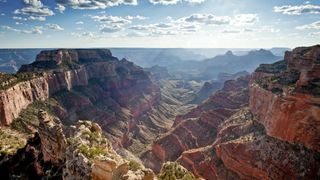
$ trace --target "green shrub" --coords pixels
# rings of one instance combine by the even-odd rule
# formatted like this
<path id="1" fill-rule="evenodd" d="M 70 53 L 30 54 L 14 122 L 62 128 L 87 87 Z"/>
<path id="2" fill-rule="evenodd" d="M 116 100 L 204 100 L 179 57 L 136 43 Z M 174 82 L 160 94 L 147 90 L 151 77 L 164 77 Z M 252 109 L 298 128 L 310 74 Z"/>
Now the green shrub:
<path id="1" fill-rule="evenodd" d="M 142 169 L 142 165 L 139 163 L 133 160 L 132 159 L 129 163 L 129 169 L 133 171 L 137 171 L 138 169 Z"/>

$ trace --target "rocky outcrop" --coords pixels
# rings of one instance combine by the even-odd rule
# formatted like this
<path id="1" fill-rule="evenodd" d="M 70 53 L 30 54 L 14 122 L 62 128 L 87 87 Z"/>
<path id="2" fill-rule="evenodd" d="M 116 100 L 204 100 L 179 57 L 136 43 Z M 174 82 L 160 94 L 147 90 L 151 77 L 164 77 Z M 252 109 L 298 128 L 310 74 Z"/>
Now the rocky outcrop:
<path id="1" fill-rule="evenodd" d="M 219 132 L 216 140 L 212 145 L 205 148 L 196 149 L 184 152 L 178 160 L 182 165 L 193 171 L 195 175 L 208 179 L 315 179 L 320 176 L 319 168 L 320 164 L 319 154 L 302 146 L 291 144 L 269 136 L 265 132 L 264 126 L 256 121 L 248 108 L 245 108 L 234 115 L 219 126 Z"/>
<path id="2" fill-rule="evenodd" d="M 102 137 L 102 131 L 99 125 L 96 124 L 89 121 L 79 121 L 75 126 L 71 126 L 70 138 L 68 138 L 69 145 L 68 146 L 65 153 L 66 157 L 65 167 L 63 171 L 63 179 L 81 179 L 79 178 L 100 180 L 107 179 L 121 179 L 122 176 L 128 173 L 129 169 L 128 162 L 122 158 L 113 150 L 112 146 L 107 139 Z"/>
<path id="3" fill-rule="evenodd" d="M 28 140 L 25 146 L 20 149 L 15 153 L 11 155 L 1 156 L 0 159 L 0 174 L 2 179 L 40 179 L 45 177 L 49 177 L 53 179 L 61 179 L 62 171 L 63 164 L 54 164 L 50 162 L 44 162 L 42 153 L 41 148 L 41 140 L 37 132 L 33 137 Z"/>
<path id="4" fill-rule="evenodd" d="M 250 83 L 245 83 L 239 88 L 237 81 L 227 81 L 222 90 L 214 94 L 210 98 L 188 113 L 177 117 L 172 130 L 155 142 L 150 150 L 143 154 L 142 159 L 146 166 L 158 171 L 159 165 L 167 160 L 176 161 L 193 172 L 195 176 L 207 179 L 316 179 L 320 177 L 319 140 L 319 102 L 318 88 L 319 68 L 318 64 L 319 54 L 319 45 L 308 48 L 298 48 L 287 54 L 284 61 L 280 61 L 270 65 L 261 65 L 251 77 Z"/>
<path id="5" fill-rule="evenodd" d="M 29 140 L 25 148 L 19 150 L 16 154 L 1 158 L 0 166 L 1 168 L 0 173 L 6 177 L 10 178 L 17 176 L 28 179 L 54 178 L 63 179 L 87 179 L 104 180 L 108 179 L 113 180 L 124 179 L 153 180 L 155 176 L 152 170 L 145 168 L 138 163 L 134 163 L 121 157 L 113 149 L 111 144 L 102 133 L 102 129 L 98 124 L 87 121 L 80 121 L 75 125 L 62 130 L 61 124 L 60 120 L 50 115 L 44 111 L 39 112 L 40 119 L 39 132 L 33 138 Z M 21 166 L 27 166 L 26 170 Z"/>
<path id="6" fill-rule="evenodd" d="M 144 72 L 142 68 L 136 66 L 132 63 L 125 60 L 120 61 L 111 55 L 110 51 L 106 50 L 56 50 L 52 51 L 45 51 L 39 54 L 36 61 L 32 64 L 23 66 L 20 70 L 19 74 L 23 75 L 42 71 L 41 75 L 36 76 L 26 80 L 19 81 L 11 86 L 0 91 L 0 118 L 2 126 L 11 124 L 14 119 L 18 117 L 19 113 L 34 101 L 43 100 L 47 99 L 57 92 L 64 90 L 70 90 L 75 87 L 88 85 L 89 81 L 105 79 L 100 83 L 105 83 L 104 88 L 118 101 L 120 105 L 127 106 L 132 110 L 134 116 L 139 116 L 151 107 L 157 100 L 159 91 L 152 83 L 148 76 Z M 149 95 L 148 99 L 140 101 L 143 94 Z"/>
<path id="7" fill-rule="evenodd" d="M 195 148 L 206 146 L 212 144 L 215 139 L 218 125 L 226 119 L 228 118 L 240 108 L 247 105 L 248 101 L 248 91 L 247 89 L 249 80 L 249 76 L 240 78 L 237 80 L 231 80 L 226 82 L 223 89 L 213 95 L 206 101 L 188 113 L 177 117 L 172 130 L 171 130 L 152 144 L 151 149 L 142 154 L 141 158 L 145 166 L 150 168 L 158 172 L 160 171 L 161 164 L 167 161 L 175 161 L 184 151 Z"/>
<path id="8" fill-rule="evenodd" d="M 56 164 L 58 164 L 65 161 L 65 153 L 67 145 L 66 139 L 64 134 L 60 120 L 48 115 L 48 113 L 44 111 L 40 110 L 39 113 L 39 129 L 38 129 L 40 140 L 41 138 L 41 150 L 43 155 L 44 161 L 45 162 L 50 162 Z"/>
<path id="9" fill-rule="evenodd" d="M 313 46 L 315 47 L 303 48 L 296 48 L 291 52 L 287 52 L 285 58 L 286 66 L 282 66 L 279 69 L 279 63 L 267 67 L 266 69 L 265 65 L 259 68 L 258 71 L 253 74 L 255 80 L 250 86 L 250 109 L 257 119 L 265 126 L 268 135 L 293 143 L 301 144 L 311 149 L 320 151 L 320 141 L 319 137 L 320 129 L 320 97 L 318 93 L 320 87 L 319 80 L 320 66 L 319 62 L 320 52 L 320 46 Z"/>

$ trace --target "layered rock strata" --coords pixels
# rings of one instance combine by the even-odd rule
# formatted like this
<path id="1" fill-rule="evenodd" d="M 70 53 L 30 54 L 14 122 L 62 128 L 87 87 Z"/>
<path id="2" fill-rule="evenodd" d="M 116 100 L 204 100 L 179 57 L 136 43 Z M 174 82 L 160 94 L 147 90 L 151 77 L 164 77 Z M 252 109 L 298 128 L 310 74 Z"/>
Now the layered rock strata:
<path id="1" fill-rule="evenodd" d="M 2 125 L 8 125 L 18 116 L 20 112 L 33 102 L 40 100 L 46 100 L 54 94 L 63 90 L 70 90 L 75 87 L 82 86 L 87 86 L 90 80 L 108 78 L 107 85 L 107 89 L 113 92 L 112 96 L 116 97 L 121 105 L 131 105 L 134 116 L 138 116 L 149 108 L 154 102 L 155 96 L 158 91 L 156 87 L 151 82 L 148 76 L 144 72 L 142 68 L 136 66 L 132 63 L 125 60 L 120 61 L 113 57 L 109 51 L 103 50 L 67 50 L 45 51 L 39 54 L 36 61 L 29 65 L 22 66 L 19 73 L 27 75 L 34 72 L 42 72 L 41 75 L 35 76 L 26 81 L 18 82 L 10 87 L 0 91 L 0 117 Z M 142 93 L 150 95 L 150 101 L 142 102 L 137 101 L 137 96 L 141 96 Z M 136 93 L 127 93 L 128 90 L 132 90 L 132 92 L 137 92 L 138 88 L 142 92 Z"/>
<path id="2" fill-rule="evenodd" d="M 176 118 L 173 129 L 157 140 L 153 143 L 151 149 L 142 154 L 141 158 L 146 167 L 151 168 L 157 172 L 160 170 L 161 164 L 167 161 L 175 161 L 184 151 L 208 145 L 214 142 L 216 135 L 218 125 L 233 114 L 240 108 L 247 105 L 248 101 L 248 88 L 249 76 L 240 78 L 237 80 L 231 80 L 226 82 L 223 89 L 210 97 L 207 101 L 197 107 L 186 114 Z"/>

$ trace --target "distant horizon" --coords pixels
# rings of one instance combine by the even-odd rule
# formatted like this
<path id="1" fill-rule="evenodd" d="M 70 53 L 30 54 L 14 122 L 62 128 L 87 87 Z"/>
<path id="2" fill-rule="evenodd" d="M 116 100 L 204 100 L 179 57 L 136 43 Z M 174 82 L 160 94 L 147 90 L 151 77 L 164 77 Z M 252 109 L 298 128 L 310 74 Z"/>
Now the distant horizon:
<path id="1" fill-rule="evenodd" d="M 0 47 L 0 49 L 271 49 L 275 48 L 284 49 L 286 48 L 293 49 L 297 47 L 279 47 L 275 46 L 273 47 Z M 296 46 L 299 47 L 310 47 L 307 45 L 305 46 Z M 311 45 L 311 46 L 320 45 L 318 44 L 313 44 L 315 45 Z"/>
<path id="2" fill-rule="evenodd" d="M 55 0 L 51 1 L 37 0 L 0 0 L 0 36 L 1 48 L 104 48 L 108 47 L 119 48 L 258 48 L 287 47 L 291 48 L 305 46 L 310 46 L 320 42 L 320 1 L 292 0 L 288 1 L 270 0 L 266 1 L 238 0 L 119 0 L 112 1 L 104 0 Z"/>

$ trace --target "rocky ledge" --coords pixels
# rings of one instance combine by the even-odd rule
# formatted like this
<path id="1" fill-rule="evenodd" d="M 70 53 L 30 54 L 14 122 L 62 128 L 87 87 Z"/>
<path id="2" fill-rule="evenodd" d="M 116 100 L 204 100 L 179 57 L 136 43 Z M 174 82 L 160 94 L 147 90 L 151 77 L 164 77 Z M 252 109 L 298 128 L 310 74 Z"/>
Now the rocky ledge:
<path id="1" fill-rule="evenodd" d="M 40 125 L 38 131 L 33 138 L 29 140 L 25 148 L 20 149 L 17 154 L 4 157 L 0 164 L 0 174 L 5 176 L 5 178 L 10 179 L 17 177 L 24 179 L 33 179 L 50 178 L 70 180 L 75 179 L 115 180 L 142 180 L 165 179 L 176 177 L 176 179 L 196 179 L 191 173 L 177 163 L 167 163 L 163 166 L 160 174 L 157 177 L 152 170 L 146 168 L 141 164 L 127 157 L 122 157 L 115 151 L 107 138 L 103 135 L 101 127 L 97 124 L 90 121 L 78 121 L 76 124 L 69 127 L 63 127 L 59 119 L 50 115 L 44 111 L 39 112 Z"/>
<path id="2" fill-rule="evenodd" d="M 250 87 L 250 109 L 255 116 L 265 127 L 268 135 L 293 143 L 300 144 L 317 151 L 320 151 L 320 140 L 319 136 L 320 132 L 320 52 L 320 46 L 312 46 L 314 47 L 296 48 L 291 52 L 287 52 L 283 61 L 270 65 L 261 65 L 253 75 L 253 81 Z"/>
<path id="3" fill-rule="evenodd" d="M 0 121 L 1 125 L 7 125 L 11 124 L 13 120 L 19 116 L 20 112 L 35 101 L 42 101 L 51 97 L 55 94 L 64 90 L 70 90 L 73 88 L 86 86 L 93 81 L 105 84 L 103 88 L 122 106 L 128 107 L 136 118 L 146 111 L 150 109 L 153 104 L 156 104 L 159 97 L 159 88 L 153 84 L 148 76 L 143 69 L 124 59 L 120 60 L 112 56 L 110 51 L 105 49 L 59 49 L 61 50 L 44 51 L 39 54 L 35 62 L 29 65 L 23 65 L 16 75 L 0 74 L 1 81 L 0 100 Z"/>
<path id="4" fill-rule="evenodd" d="M 157 171 L 166 160 L 176 161 L 192 172 L 197 177 L 208 179 L 320 179 L 320 162 L 319 143 L 320 123 L 319 74 L 320 46 L 313 47 L 299 48 L 285 54 L 285 60 L 267 65 L 262 65 L 251 75 L 250 79 L 241 78 L 236 81 L 228 81 L 224 84 L 224 88 L 213 95 L 188 113 L 177 117 L 172 130 L 155 142 L 151 148 L 143 154 L 142 159 L 145 165 Z"/>

